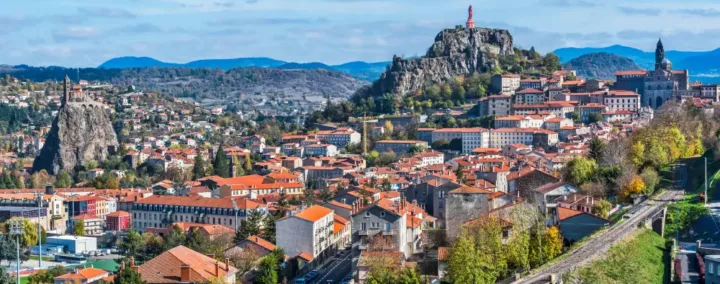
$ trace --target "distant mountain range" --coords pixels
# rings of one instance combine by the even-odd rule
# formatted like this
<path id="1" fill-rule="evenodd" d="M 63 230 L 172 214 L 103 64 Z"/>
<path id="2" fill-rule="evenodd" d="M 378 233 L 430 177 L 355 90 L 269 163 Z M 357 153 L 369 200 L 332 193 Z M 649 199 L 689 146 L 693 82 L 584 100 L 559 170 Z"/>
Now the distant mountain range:
<path id="1" fill-rule="evenodd" d="M 564 64 L 564 68 L 571 70 L 576 70 L 579 77 L 586 78 L 605 79 L 603 80 L 615 79 L 615 72 L 619 71 L 635 70 L 642 69 L 633 62 L 633 61 L 626 57 L 604 52 L 600 52 L 598 53 L 591 53 L 582 55 L 569 61 Z"/>
<path id="2" fill-rule="evenodd" d="M 676 51 L 674 50 L 666 51 L 666 56 L 673 64 L 673 69 L 686 69 L 690 70 L 690 75 L 700 80 L 705 81 L 708 79 L 720 76 L 720 48 L 710 51 Z M 603 52 L 620 56 L 627 57 L 640 67 L 646 69 L 654 69 L 655 57 L 654 51 L 650 52 L 643 51 L 635 48 L 619 45 L 597 48 L 559 48 L 553 52 L 560 57 L 561 62 L 566 63 L 573 59 L 587 54 Z"/>
<path id="3" fill-rule="evenodd" d="M 305 70 L 322 69 L 333 71 L 339 71 L 361 80 L 371 81 L 377 79 L 385 71 L 386 67 L 391 62 L 382 62 L 370 63 L 359 61 L 346 63 L 338 65 L 329 65 L 318 62 L 302 63 L 288 62 L 265 57 L 238 58 L 232 59 L 207 59 L 194 61 L 182 64 L 165 62 L 148 57 L 119 57 L 108 60 L 97 68 L 104 69 L 119 69 L 161 67 L 190 68 L 204 68 L 228 70 L 235 68 L 247 68 L 251 67 L 285 69 L 301 69 Z"/>

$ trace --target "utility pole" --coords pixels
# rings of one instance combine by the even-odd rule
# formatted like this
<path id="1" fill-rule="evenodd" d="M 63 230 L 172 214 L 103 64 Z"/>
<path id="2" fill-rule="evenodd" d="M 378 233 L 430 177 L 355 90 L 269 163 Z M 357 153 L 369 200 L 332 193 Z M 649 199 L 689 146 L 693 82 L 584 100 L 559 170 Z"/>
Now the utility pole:
<path id="1" fill-rule="evenodd" d="M 366 121 L 367 123 L 366 117 L 366 113 L 364 113 L 363 116 L 363 156 L 366 156 L 367 154 L 367 128 Z"/>
<path id="2" fill-rule="evenodd" d="M 704 166 L 705 184 L 705 189 L 704 200 L 704 204 L 707 204 L 708 196 L 708 184 L 707 165 L 707 157 L 705 157 L 704 160 Z"/>
<path id="3" fill-rule="evenodd" d="M 19 242 L 20 237 L 24 232 L 24 223 L 22 218 L 17 218 L 10 221 L 10 234 L 16 236 L 16 276 L 17 284 L 20 284 L 20 240 Z"/>
<path id="4" fill-rule="evenodd" d="M 39 269 L 42 269 L 42 254 L 43 256 L 42 249 L 42 230 L 41 226 L 40 213 L 42 209 L 43 193 L 38 191 L 36 194 L 38 205 L 38 210 L 37 214 L 38 214 L 37 220 L 38 226 L 38 235 L 39 263 Z M 51 217 L 47 214 L 46 213 L 46 218 L 50 218 Z"/>

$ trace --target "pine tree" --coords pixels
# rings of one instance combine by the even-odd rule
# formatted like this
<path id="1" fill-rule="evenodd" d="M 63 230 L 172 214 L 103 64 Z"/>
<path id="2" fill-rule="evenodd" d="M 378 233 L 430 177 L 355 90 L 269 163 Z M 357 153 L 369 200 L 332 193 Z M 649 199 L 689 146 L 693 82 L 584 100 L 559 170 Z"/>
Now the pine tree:
<path id="1" fill-rule="evenodd" d="M 259 274 L 257 278 L 255 283 L 262 284 L 278 284 L 278 277 L 277 272 L 279 265 L 276 259 L 270 255 L 269 255 L 262 258 L 260 262 L 259 269 Z"/>
<path id="2" fill-rule="evenodd" d="M 246 173 L 248 173 L 252 171 L 252 160 L 250 156 L 248 154 L 245 158 L 244 165 L 244 169 Z"/>
<path id="3" fill-rule="evenodd" d="M 229 161 L 227 156 L 223 149 L 223 145 L 221 143 L 217 151 L 216 157 L 214 163 L 214 167 L 215 175 L 221 176 L 226 178 L 229 177 Z"/>
<path id="4" fill-rule="evenodd" d="M 276 243 L 276 228 L 275 223 L 276 219 L 272 216 L 267 216 L 264 221 L 264 226 L 261 237 L 266 240 L 269 241 L 274 244 Z"/>
<path id="5" fill-rule="evenodd" d="M 85 228 L 84 223 L 82 220 L 79 220 L 74 226 L 73 230 L 73 234 L 76 236 L 84 236 L 85 232 Z"/>
<path id="6" fill-rule="evenodd" d="M 193 172 L 193 179 L 196 180 L 205 177 L 205 168 L 204 161 L 202 157 L 202 153 L 198 152 L 194 159 Z"/>
<path id="7" fill-rule="evenodd" d="M 165 244 L 166 250 L 168 250 L 176 247 L 181 245 L 185 245 L 186 241 L 186 237 L 185 232 L 184 232 L 177 226 L 173 226 L 172 230 L 168 233 L 165 239 Z"/>

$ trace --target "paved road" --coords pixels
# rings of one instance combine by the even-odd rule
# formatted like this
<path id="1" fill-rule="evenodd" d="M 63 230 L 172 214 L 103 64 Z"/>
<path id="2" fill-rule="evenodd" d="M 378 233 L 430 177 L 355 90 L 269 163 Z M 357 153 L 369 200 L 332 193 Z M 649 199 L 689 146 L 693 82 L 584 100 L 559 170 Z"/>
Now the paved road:
<path id="1" fill-rule="evenodd" d="M 635 213 L 623 222 L 602 233 L 594 239 L 587 242 L 584 245 L 572 252 L 564 259 L 539 271 L 532 275 L 518 280 L 512 283 L 547 283 L 551 274 L 560 275 L 574 268 L 579 267 L 592 261 L 595 257 L 603 255 L 611 246 L 636 229 L 640 222 L 656 213 L 667 203 L 659 200 L 672 200 L 683 197 L 683 191 L 677 191 L 673 190 L 665 192 L 653 201 L 646 201 L 636 206 L 640 208 Z"/>
<path id="2" fill-rule="evenodd" d="M 720 244 L 720 183 L 717 183 L 715 187 L 715 194 L 713 194 L 713 199 L 708 202 L 707 207 L 711 212 L 707 215 L 702 216 L 695 222 L 691 225 L 689 230 L 680 233 L 680 241 L 689 242 L 694 242 L 701 239 L 703 243 L 707 243 Z M 670 226 L 674 224 L 666 224 Z"/>
<path id="3" fill-rule="evenodd" d="M 339 257 L 335 256 L 333 260 L 326 264 L 320 271 L 320 276 L 310 283 L 314 283 L 318 284 L 323 283 L 327 283 L 328 280 L 332 280 L 334 284 L 335 283 L 340 283 L 345 276 L 351 273 L 352 265 L 352 253 L 348 250 L 343 250 L 344 254 Z"/>

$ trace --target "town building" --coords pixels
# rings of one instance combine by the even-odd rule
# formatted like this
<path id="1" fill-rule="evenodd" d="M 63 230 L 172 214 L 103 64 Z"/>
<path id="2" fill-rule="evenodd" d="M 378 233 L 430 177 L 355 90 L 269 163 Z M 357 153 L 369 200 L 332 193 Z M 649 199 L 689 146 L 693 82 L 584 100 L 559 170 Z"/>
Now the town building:
<path id="1" fill-rule="evenodd" d="M 78 223 L 83 223 L 84 229 L 84 236 L 98 236 L 103 234 L 105 225 L 105 221 L 99 217 L 85 214 L 82 215 L 74 216 L 71 220 L 71 227 L 69 228 L 69 232 L 72 233 L 75 227 Z"/>
<path id="2" fill-rule="evenodd" d="M 218 224 L 227 226 L 232 228 L 236 228 L 241 220 L 244 220 L 251 210 L 259 210 L 267 214 L 267 208 L 253 201 L 246 199 L 188 197 L 180 196 L 151 196 L 135 203 L 132 210 L 132 219 L 133 229 L 137 231 L 143 232 L 148 228 L 163 228 L 170 224 L 177 222 L 189 222 L 209 224 Z"/>
<path id="3" fill-rule="evenodd" d="M 131 220 L 131 214 L 127 212 L 123 211 L 117 211 L 106 215 L 106 227 L 108 231 L 124 231 L 131 228 L 132 225 Z"/>
<path id="4" fill-rule="evenodd" d="M 314 205 L 294 215 L 285 217 L 276 221 L 276 242 L 277 246 L 283 249 L 288 256 L 297 256 L 304 253 L 310 255 L 312 260 L 319 259 L 320 262 L 334 254 L 334 225 L 335 219 L 333 210 L 319 205 Z"/>
<path id="5" fill-rule="evenodd" d="M 478 102 L 479 106 L 479 116 L 486 116 L 490 115 L 497 116 L 501 116 L 510 115 L 511 113 L 513 103 L 512 102 L 512 96 L 508 95 L 492 95 L 480 99 Z"/>
<path id="6" fill-rule="evenodd" d="M 616 91 L 610 91 L 604 96 L 603 103 L 609 111 L 623 110 L 635 112 L 640 109 L 640 95 L 632 91 L 614 90 Z"/>
<path id="7" fill-rule="evenodd" d="M 148 283 L 210 283 L 213 281 L 220 281 L 231 284 L 236 282 L 237 269 L 229 264 L 229 259 L 226 258 L 224 262 L 219 262 L 214 258 L 192 250 L 184 246 L 178 246 L 166 251 L 136 268 L 132 263 L 130 269 L 137 269 L 141 276 L 142 280 Z"/>
<path id="8" fill-rule="evenodd" d="M 89 267 L 89 268 L 78 269 L 76 268 L 72 271 L 68 273 L 58 276 L 54 278 L 54 284 L 64 284 L 68 283 L 79 284 L 90 284 L 101 283 L 101 280 L 109 275 L 109 272 L 98 268 Z"/>
<path id="9" fill-rule="evenodd" d="M 400 154 L 401 153 L 408 153 L 414 147 L 420 147 L 429 148 L 428 143 L 424 141 L 414 140 L 383 140 L 375 142 L 375 150 L 381 153 L 383 152 L 390 151 Z"/>
<path id="10" fill-rule="evenodd" d="M 490 132 L 486 129 L 477 127 L 475 128 L 449 128 L 437 129 L 432 132 L 432 142 L 443 140 L 450 142 L 456 139 L 460 139 L 462 144 L 461 153 L 468 154 L 473 150 L 480 147 L 489 147 Z"/>
<path id="11" fill-rule="evenodd" d="M 515 104 L 541 104 L 545 102 L 546 98 L 544 92 L 540 90 L 533 88 L 527 88 L 519 91 L 515 92 Z"/>
<path id="12" fill-rule="evenodd" d="M 528 128 L 501 128 L 499 129 L 494 129 L 490 131 L 490 142 L 489 147 L 496 148 L 502 148 L 508 145 L 515 144 L 522 144 L 536 147 L 549 147 L 557 144 L 559 140 L 557 133 L 549 130 Z"/>
<path id="13" fill-rule="evenodd" d="M 338 151 L 336 146 L 331 144 L 313 144 L 311 145 L 306 145 L 305 148 L 305 155 L 308 156 L 322 156 L 333 157 L 337 155 Z"/>
<path id="14" fill-rule="evenodd" d="M 491 91 L 494 93 L 504 94 L 509 95 L 513 95 L 518 88 L 520 88 L 521 76 L 517 74 L 496 74 L 491 77 Z"/>

